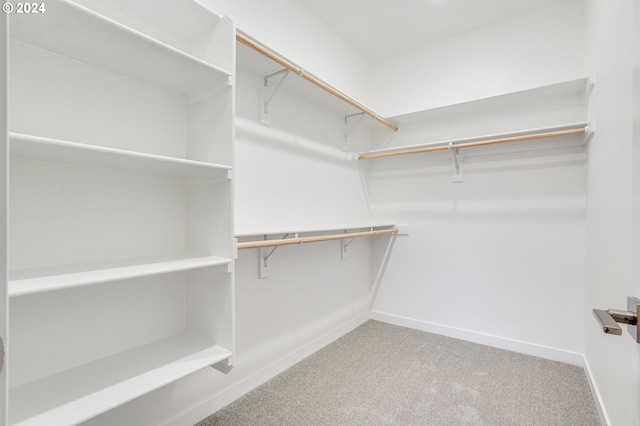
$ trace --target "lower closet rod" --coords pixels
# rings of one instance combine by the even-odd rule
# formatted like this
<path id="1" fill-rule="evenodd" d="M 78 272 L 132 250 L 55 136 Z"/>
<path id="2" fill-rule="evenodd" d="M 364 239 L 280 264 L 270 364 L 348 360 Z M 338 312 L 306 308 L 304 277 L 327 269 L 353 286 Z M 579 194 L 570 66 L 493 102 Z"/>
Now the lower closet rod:
<path id="1" fill-rule="evenodd" d="M 554 131 L 515 136 L 471 142 L 461 143 L 453 143 L 450 145 L 435 146 L 411 149 L 381 153 L 363 154 L 358 157 L 359 160 L 365 160 L 379 158 L 413 154 L 454 149 L 488 145 L 511 142 L 515 142 L 546 138 L 586 133 L 586 127 Z"/>
<path id="2" fill-rule="evenodd" d="M 395 228 L 357 232 L 319 236 L 302 237 L 274 240 L 269 240 L 242 242 L 237 244 L 237 248 L 240 249 L 261 248 L 266 247 L 286 245 L 301 244 L 311 242 L 317 242 L 335 240 L 378 235 L 396 233 L 398 232 L 398 228 L 394 227 Z"/>

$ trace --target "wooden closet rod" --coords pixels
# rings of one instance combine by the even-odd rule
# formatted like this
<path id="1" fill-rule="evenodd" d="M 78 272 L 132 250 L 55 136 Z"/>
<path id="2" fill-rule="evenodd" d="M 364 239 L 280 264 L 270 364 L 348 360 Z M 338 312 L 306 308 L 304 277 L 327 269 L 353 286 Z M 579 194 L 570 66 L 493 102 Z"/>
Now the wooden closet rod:
<path id="1" fill-rule="evenodd" d="M 396 132 L 398 127 L 368 108 L 314 76 L 285 58 L 244 34 L 237 30 L 236 35 L 236 39 L 243 44 L 269 58 L 289 70 L 354 107 Z"/>
<path id="2" fill-rule="evenodd" d="M 453 143 L 450 145 L 443 145 L 411 149 L 387 152 L 380 153 L 362 154 L 357 158 L 360 160 L 367 160 L 371 159 L 396 156 L 413 154 L 454 149 L 480 146 L 504 143 L 524 141 L 538 139 L 586 133 L 586 126 L 578 128 L 538 133 L 493 139 L 472 142 L 460 143 Z"/>
<path id="3" fill-rule="evenodd" d="M 241 242 L 237 244 L 237 249 L 242 249 L 259 248 L 277 246 L 298 244 L 344 239 L 385 234 L 396 233 L 398 232 L 398 228 L 394 227 L 394 228 L 339 234 L 316 236 L 290 238 L 286 239 Z"/>

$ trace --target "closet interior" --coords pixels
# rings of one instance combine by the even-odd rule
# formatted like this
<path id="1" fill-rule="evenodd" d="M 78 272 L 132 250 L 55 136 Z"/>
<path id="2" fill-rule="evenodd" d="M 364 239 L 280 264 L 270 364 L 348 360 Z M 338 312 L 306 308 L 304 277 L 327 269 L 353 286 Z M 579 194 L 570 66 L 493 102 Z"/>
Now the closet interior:
<path id="1" fill-rule="evenodd" d="M 588 66 L 564 66 L 570 71 L 515 77 L 507 62 L 502 80 L 480 75 L 461 81 L 449 78 L 450 93 L 423 100 L 425 87 L 407 66 L 406 83 L 394 63 L 404 57 L 401 51 L 376 59 L 377 71 L 366 77 L 341 64 L 335 66 L 349 75 L 323 74 L 301 43 L 272 36 L 240 9 L 212 0 L 145 10 L 144 1 L 57 0 L 46 3 L 46 14 L 7 14 L 7 243 L 6 424 L 24 426 L 138 424 L 192 425 L 368 320 L 373 319 L 585 367 L 585 318 L 588 245 L 585 211 L 590 156 L 602 122 L 595 120 L 592 105 L 600 83 Z M 415 52 L 456 63 L 444 50 L 467 43 L 476 50 L 483 40 L 503 40 L 510 30 L 518 38 L 544 20 L 547 12 L 514 17 L 490 30 L 479 28 L 450 41 L 440 41 Z M 580 0 L 566 0 L 547 7 L 558 12 L 550 32 L 576 9 L 585 12 Z M 477 77 L 486 86 L 465 94 L 464 87 Z M 241 16 L 213 13 L 219 5 Z M 570 26 L 582 25 L 583 16 L 571 18 Z M 319 49 L 317 55 L 327 60 L 334 57 Z M 415 74 L 425 73 L 415 58 Z M 558 52 L 573 43 L 562 39 Z"/>

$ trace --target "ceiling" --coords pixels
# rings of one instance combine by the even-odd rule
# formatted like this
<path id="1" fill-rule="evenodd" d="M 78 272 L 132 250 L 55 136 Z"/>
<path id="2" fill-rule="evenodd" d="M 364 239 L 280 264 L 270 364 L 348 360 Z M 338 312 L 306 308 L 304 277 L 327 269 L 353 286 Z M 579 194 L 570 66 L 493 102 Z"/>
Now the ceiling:
<path id="1" fill-rule="evenodd" d="M 414 48 L 476 28 L 562 0 L 370 0 L 300 0 L 327 25 L 333 29 L 342 39 L 369 61 L 375 61 L 385 57 L 391 52 L 395 53 Z"/>

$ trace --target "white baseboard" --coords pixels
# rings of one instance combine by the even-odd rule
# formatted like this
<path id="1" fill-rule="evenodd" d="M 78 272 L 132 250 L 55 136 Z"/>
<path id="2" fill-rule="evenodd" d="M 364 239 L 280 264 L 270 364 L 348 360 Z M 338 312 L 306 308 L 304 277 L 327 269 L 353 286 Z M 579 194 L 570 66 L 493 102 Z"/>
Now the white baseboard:
<path id="1" fill-rule="evenodd" d="M 191 426 L 227 405 L 290 367 L 364 323 L 369 319 L 369 312 L 364 312 L 346 323 L 331 330 L 312 341 L 256 371 L 214 395 L 182 412 L 167 421 L 163 422 L 161 426 Z"/>
<path id="2" fill-rule="evenodd" d="M 611 426 L 611 422 L 605 408 L 601 395 L 597 386 L 593 375 L 590 366 L 586 357 L 584 357 L 584 367 L 588 382 L 595 400 L 596 404 L 601 420 L 601 424 L 607 426 Z"/>
<path id="3" fill-rule="evenodd" d="M 511 339 L 448 326 L 409 318 L 376 311 L 372 311 L 370 318 L 379 321 L 455 338 L 511 351 L 583 367 L 585 359 L 583 354 Z"/>

